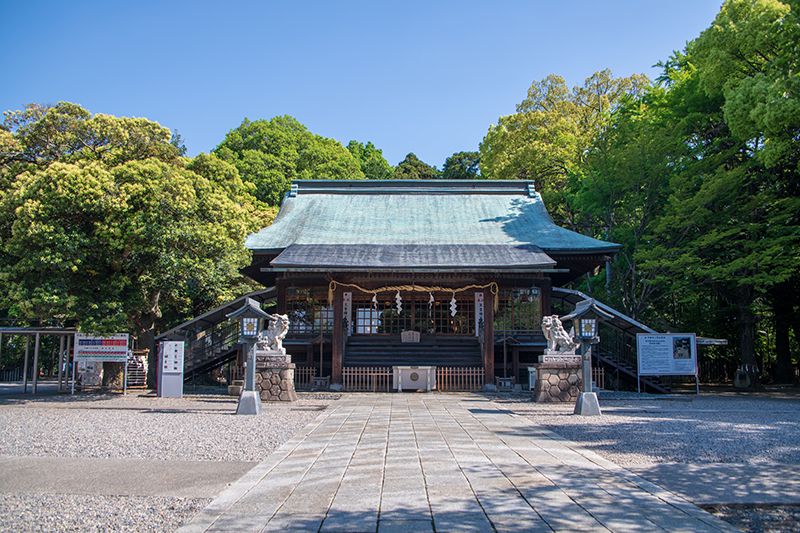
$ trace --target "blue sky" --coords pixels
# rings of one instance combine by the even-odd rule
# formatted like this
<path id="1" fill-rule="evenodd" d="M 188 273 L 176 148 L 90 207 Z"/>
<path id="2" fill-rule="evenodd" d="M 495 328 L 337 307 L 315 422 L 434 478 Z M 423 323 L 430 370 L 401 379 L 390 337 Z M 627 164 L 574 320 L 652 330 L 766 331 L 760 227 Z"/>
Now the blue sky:
<path id="1" fill-rule="evenodd" d="M 287 114 L 295 117 L 311 131 L 347 144 L 351 139 L 375 144 L 393 166 L 411 152 L 427 163 L 441 168 L 446 158 L 455 152 L 476 150 L 491 124 L 514 110 L 533 81 L 556 72 L 571 86 L 580 84 L 593 73 L 608 67 L 618 77 L 642 72 L 653 78 L 660 72 L 651 66 L 667 57 L 710 25 L 723 2 L 716 0 L 469 1 L 228 1 L 82 1 L 4 0 L 0 4 L 0 63 L 3 73 L 0 94 L 1 110 L 22 109 L 26 103 L 76 102 L 94 113 L 148 118 L 180 133 L 191 156 L 211 150 L 244 119 L 265 119 Z"/>

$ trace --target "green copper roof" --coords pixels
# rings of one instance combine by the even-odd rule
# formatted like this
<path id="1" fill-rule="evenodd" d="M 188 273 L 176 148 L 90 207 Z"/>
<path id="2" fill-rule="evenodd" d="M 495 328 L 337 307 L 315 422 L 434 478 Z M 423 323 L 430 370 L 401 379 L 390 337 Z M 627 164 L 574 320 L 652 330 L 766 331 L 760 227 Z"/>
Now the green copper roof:
<path id="1" fill-rule="evenodd" d="M 299 180 L 294 182 L 273 224 L 248 237 L 244 246 L 254 251 L 278 251 L 293 245 L 491 245 L 536 246 L 545 252 L 584 253 L 616 252 L 620 245 L 594 239 L 557 226 L 552 220 L 532 182 L 480 180 L 351 180 L 345 181 L 323 180 Z"/>

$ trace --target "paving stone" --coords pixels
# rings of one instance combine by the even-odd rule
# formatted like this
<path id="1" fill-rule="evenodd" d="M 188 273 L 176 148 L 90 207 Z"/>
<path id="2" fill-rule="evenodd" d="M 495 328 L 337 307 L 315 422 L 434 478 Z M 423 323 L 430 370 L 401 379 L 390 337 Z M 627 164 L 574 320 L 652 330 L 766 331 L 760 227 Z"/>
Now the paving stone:
<path id="1" fill-rule="evenodd" d="M 510 416 L 485 398 L 461 395 L 405 394 L 347 395 L 302 432 L 224 492 L 181 531 L 313 531 L 376 531 L 434 531 L 466 531 L 529 532 L 548 531 L 732 531 L 723 522 L 675 495 L 519 417 Z"/>
<path id="2" fill-rule="evenodd" d="M 394 519 L 386 520 L 380 519 L 378 526 L 378 533 L 429 533 L 433 531 L 432 520 L 420 520 Z"/>

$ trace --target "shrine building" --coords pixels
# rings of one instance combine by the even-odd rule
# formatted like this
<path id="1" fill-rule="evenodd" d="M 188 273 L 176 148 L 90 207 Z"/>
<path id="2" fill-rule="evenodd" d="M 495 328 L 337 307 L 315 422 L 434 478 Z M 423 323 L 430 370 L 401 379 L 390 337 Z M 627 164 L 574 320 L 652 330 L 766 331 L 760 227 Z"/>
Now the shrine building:
<path id="1" fill-rule="evenodd" d="M 532 182 L 480 180 L 294 180 L 273 224 L 248 237 L 245 244 L 253 253 L 253 261 L 242 273 L 267 287 L 276 287 L 276 312 L 289 315 L 290 329 L 283 343 L 295 364 L 320 367 L 333 384 L 342 384 L 343 368 L 418 365 L 481 369 L 486 384 L 495 383 L 495 376 L 512 375 L 520 381 L 527 365 L 535 362 L 547 344 L 541 332 L 542 316 L 551 314 L 551 291 L 606 263 L 621 246 L 597 240 L 557 226 L 550 217 Z"/>

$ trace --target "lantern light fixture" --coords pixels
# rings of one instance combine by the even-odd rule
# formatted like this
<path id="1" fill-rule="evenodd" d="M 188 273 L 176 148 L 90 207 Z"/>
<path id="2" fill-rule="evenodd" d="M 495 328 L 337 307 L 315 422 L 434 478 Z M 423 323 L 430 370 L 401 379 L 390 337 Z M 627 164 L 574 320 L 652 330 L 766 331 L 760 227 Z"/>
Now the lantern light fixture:
<path id="1" fill-rule="evenodd" d="M 583 317 L 579 319 L 580 324 L 579 331 L 579 338 L 584 339 L 594 339 L 597 335 L 597 319 L 593 317 Z"/>
<path id="2" fill-rule="evenodd" d="M 244 390 L 241 392 L 236 414 L 258 415 L 262 412 L 261 399 L 255 388 L 255 371 L 256 363 L 253 347 L 257 340 L 260 330 L 261 320 L 272 318 L 269 314 L 262 310 L 258 302 L 250 298 L 246 298 L 241 308 L 227 315 L 228 319 L 239 319 L 241 336 L 245 342 L 247 358 Z"/>

